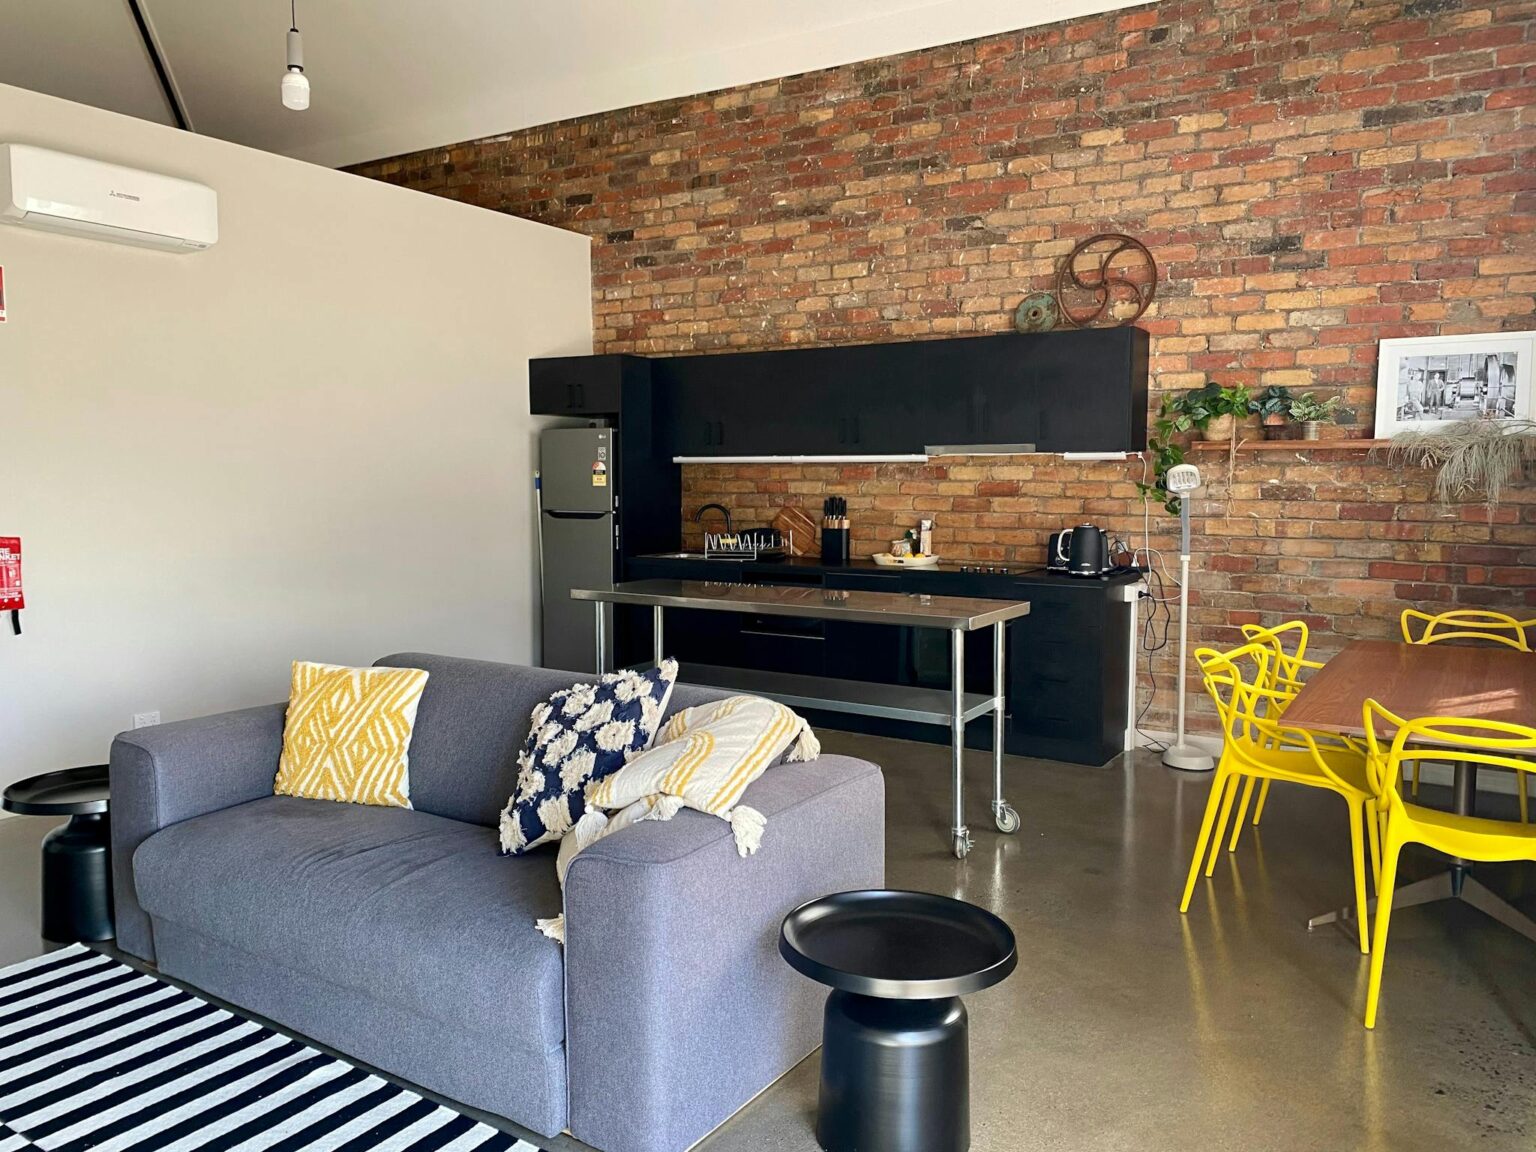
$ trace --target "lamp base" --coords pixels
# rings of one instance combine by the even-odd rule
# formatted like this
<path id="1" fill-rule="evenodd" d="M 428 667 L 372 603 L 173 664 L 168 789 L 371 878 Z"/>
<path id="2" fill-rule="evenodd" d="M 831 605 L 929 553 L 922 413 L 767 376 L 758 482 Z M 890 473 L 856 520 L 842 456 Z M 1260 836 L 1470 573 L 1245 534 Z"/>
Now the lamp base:
<path id="1" fill-rule="evenodd" d="M 1214 770 L 1215 760 L 1211 755 L 1199 747 L 1187 744 L 1176 744 L 1168 747 L 1162 755 L 1162 763 L 1170 768 L 1193 772 L 1205 772 Z"/>

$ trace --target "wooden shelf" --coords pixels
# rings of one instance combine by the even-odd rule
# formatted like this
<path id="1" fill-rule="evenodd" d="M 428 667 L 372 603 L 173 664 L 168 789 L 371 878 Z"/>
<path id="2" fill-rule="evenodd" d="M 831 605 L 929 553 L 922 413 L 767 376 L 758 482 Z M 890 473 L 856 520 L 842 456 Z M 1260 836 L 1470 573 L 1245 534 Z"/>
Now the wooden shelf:
<path id="1" fill-rule="evenodd" d="M 1367 450 L 1390 445 L 1391 441 L 1384 439 L 1356 439 L 1335 438 L 1315 440 L 1240 440 L 1237 447 L 1238 452 L 1256 451 L 1261 452 L 1336 450 Z M 1228 452 L 1230 445 L 1228 441 L 1198 441 L 1191 442 L 1190 450 Z"/>

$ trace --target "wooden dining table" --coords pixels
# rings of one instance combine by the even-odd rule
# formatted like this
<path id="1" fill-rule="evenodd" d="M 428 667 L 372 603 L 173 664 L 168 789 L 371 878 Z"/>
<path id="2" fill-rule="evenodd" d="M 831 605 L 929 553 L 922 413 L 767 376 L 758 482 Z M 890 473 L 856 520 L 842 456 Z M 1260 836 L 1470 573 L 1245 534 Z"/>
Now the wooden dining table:
<path id="1" fill-rule="evenodd" d="M 1536 724 L 1536 655 L 1500 647 L 1447 645 L 1410 645 L 1396 641 L 1354 640 L 1314 673 L 1285 712 L 1286 725 L 1359 738 L 1365 734 L 1363 704 L 1370 698 L 1404 719 L 1439 716 Z M 1449 870 L 1394 890 L 1393 910 L 1448 899 L 1461 899 L 1530 939 L 1536 940 L 1536 923 L 1471 876 L 1472 861 L 1453 859 Z M 1452 807 L 1460 815 L 1476 814 L 1477 765 L 1455 762 Z M 1308 928 L 1353 919 L 1353 907 L 1334 910 L 1309 919 Z"/>

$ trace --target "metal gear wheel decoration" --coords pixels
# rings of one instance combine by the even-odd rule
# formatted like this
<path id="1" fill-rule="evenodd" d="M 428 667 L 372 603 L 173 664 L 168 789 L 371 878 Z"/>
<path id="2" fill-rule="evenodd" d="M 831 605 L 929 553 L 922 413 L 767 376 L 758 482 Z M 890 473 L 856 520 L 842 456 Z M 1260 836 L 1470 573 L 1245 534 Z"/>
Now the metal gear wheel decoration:
<path id="1" fill-rule="evenodd" d="M 1122 326 L 1134 323 L 1147 310 L 1154 298 L 1158 278 L 1155 260 L 1143 242 L 1124 234 L 1097 234 L 1077 243 L 1058 271 L 1055 297 L 1062 325 L 1081 328 Z"/>
<path id="2" fill-rule="evenodd" d="M 1056 296 L 1050 292 L 1038 292 L 1025 297 L 1015 310 L 1014 323 L 1017 331 L 1024 334 L 1049 331 L 1058 326 L 1060 315 Z"/>

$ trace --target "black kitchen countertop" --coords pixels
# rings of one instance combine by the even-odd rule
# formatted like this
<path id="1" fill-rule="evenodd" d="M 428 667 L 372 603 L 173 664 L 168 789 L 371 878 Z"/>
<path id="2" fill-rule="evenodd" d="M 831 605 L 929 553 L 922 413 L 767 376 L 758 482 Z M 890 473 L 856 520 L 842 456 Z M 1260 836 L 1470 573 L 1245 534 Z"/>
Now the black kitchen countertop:
<path id="1" fill-rule="evenodd" d="M 937 566 L 922 568 L 880 566 L 869 558 L 855 558 L 842 564 L 824 562 L 819 556 L 786 557 L 780 560 L 718 560 L 699 557 L 679 557 L 669 553 L 631 556 L 628 561 L 644 561 L 684 567 L 701 573 L 735 571 L 761 576 L 847 572 L 953 577 L 957 581 L 973 581 L 979 576 L 1019 580 L 1048 585 L 1087 587 L 1130 583 L 1142 577 L 1142 570 L 1129 568 L 1118 569 L 1098 578 L 1075 577 L 1065 573 L 1011 562 L 1007 573 L 973 573 L 960 571 L 958 565 L 969 561 L 946 561 Z"/>

